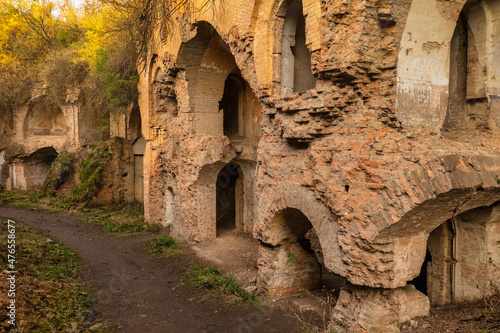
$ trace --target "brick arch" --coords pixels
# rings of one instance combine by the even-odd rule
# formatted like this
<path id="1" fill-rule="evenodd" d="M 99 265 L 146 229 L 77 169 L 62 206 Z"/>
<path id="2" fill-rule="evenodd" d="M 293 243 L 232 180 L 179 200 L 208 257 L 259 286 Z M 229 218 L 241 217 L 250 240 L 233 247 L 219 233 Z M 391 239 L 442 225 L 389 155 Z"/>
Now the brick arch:
<path id="1" fill-rule="evenodd" d="M 452 39 L 459 16 L 467 1 L 463 0 L 452 2 L 433 0 L 412 1 L 402 36 L 397 68 L 397 92 L 396 115 L 403 124 L 408 126 L 421 125 L 432 127 L 442 127 L 446 120 L 447 115 L 450 84 L 450 51 L 452 47 Z M 500 71 L 500 66 L 495 65 L 500 57 L 500 46 L 499 48 L 491 37 L 486 46 L 486 50 L 489 54 L 486 65 L 489 69 L 486 85 L 488 94 L 497 96 L 500 91 L 500 81 L 496 78 Z M 492 19 L 500 9 L 500 4 L 492 0 L 487 0 L 480 3 L 485 12 L 487 31 L 497 31 L 499 23 Z"/>
<path id="2" fill-rule="evenodd" d="M 418 170 L 412 170 L 410 174 L 415 175 L 407 180 L 408 184 L 399 184 L 400 188 L 413 188 L 411 192 L 399 197 L 390 193 L 381 194 L 372 208 L 372 221 L 379 230 L 378 234 L 372 242 L 373 249 L 379 250 L 380 267 L 390 267 L 388 275 L 382 274 L 370 280 L 365 277 L 363 281 L 370 281 L 371 286 L 391 288 L 402 287 L 409 281 L 418 276 L 426 255 L 427 240 L 431 232 L 450 218 L 479 207 L 488 207 L 500 199 L 500 187 L 495 177 L 500 171 L 493 166 L 500 164 L 500 158 L 492 157 L 472 157 L 449 156 L 429 162 L 426 169 Z M 388 211 L 381 211 L 380 205 L 383 201 L 382 197 L 391 197 L 391 207 L 401 207 L 399 214 L 390 216 Z M 413 197 L 413 205 L 408 205 L 408 197 Z M 353 278 L 354 282 L 362 280 L 361 276 Z M 444 170 L 440 172 L 435 171 L 444 166 Z"/>
<path id="3" fill-rule="evenodd" d="M 258 86 L 262 89 L 266 89 L 270 94 L 277 68 L 273 67 L 274 58 L 281 52 L 279 46 L 281 42 L 277 44 L 275 38 L 275 32 L 283 28 L 282 23 L 291 0 L 276 0 L 274 1 L 262 1 L 256 4 L 259 13 L 255 23 L 253 23 L 255 39 L 254 45 L 262 46 L 254 49 L 254 57 Z M 321 46 L 321 2 L 317 0 L 302 0 L 303 12 L 306 23 L 306 44 L 311 52 L 319 50 Z"/>
<path id="4" fill-rule="evenodd" d="M 297 184 L 283 183 L 278 186 L 268 187 L 259 192 L 259 198 L 265 198 L 265 200 L 259 200 L 257 207 L 257 219 L 254 228 L 254 237 L 258 239 L 263 243 L 273 246 L 277 245 L 283 240 L 280 235 L 280 225 L 276 223 L 276 215 L 288 208 L 295 209 L 301 212 L 310 222 L 318 236 L 320 245 L 323 252 L 326 268 L 334 273 L 345 276 L 345 267 L 342 260 L 343 254 L 338 241 L 338 227 L 336 218 L 326 206 L 315 198 L 312 192 L 304 188 Z"/>

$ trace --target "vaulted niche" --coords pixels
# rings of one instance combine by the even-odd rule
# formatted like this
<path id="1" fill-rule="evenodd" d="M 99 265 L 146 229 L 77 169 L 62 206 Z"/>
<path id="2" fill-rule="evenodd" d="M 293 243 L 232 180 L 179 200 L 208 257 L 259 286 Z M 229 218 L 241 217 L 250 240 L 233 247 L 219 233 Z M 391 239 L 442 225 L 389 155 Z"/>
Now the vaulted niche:
<path id="1" fill-rule="evenodd" d="M 232 136 L 239 135 L 239 129 L 240 107 L 243 103 L 242 99 L 244 91 L 244 86 L 242 82 L 238 76 L 230 74 L 226 80 L 224 88 L 224 92 L 223 97 L 220 103 L 220 107 L 223 111 L 224 135 L 228 136 Z"/>
<path id="2" fill-rule="evenodd" d="M 62 109 L 55 104 L 44 100 L 29 107 L 29 108 L 24 120 L 24 138 L 27 138 L 31 136 L 48 135 L 64 136 L 67 132 L 67 127 L 64 115 Z"/>
<path id="3" fill-rule="evenodd" d="M 489 111 L 486 91 L 487 75 L 488 71 L 487 58 L 488 26 L 484 7 L 477 1 L 468 1 L 459 17 L 450 46 L 450 66 L 449 87 L 448 108 L 445 120 L 444 127 L 449 129 L 454 128 L 487 127 L 488 123 Z"/>
<path id="4" fill-rule="evenodd" d="M 283 94 L 289 94 L 294 92 L 298 92 L 314 88 L 316 83 L 316 78 L 313 76 L 311 64 L 311 54 L 306 44 L 306 40 L 305 19 L 303 13 L 302 0 L 293 0 L 289 5 L 285 18 L 283 26 L 281 64 L 282 69 L 281 82 Z"/>
<path id="5" fill-rule="evenodd" d="M 255 95 L 241 75 L 240 71 L 236 69 L 226 78 L 224 86 L 224 93 L 218 107 L 223 111 L 223 128 L 224 134 L 230 138 L 235 140 L 254 137 L 258 138 L 260 135 L 260 105 Z"/>

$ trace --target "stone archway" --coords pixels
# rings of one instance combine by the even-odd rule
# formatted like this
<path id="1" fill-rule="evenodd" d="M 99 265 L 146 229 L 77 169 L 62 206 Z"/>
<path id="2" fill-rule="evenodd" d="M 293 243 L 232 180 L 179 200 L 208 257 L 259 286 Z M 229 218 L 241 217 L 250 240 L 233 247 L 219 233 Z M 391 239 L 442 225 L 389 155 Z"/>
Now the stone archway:
<path id="1" fill-rule="evenodd" d="M 305 59 L 300 54 L 317 52 L 321 47 L 321 15 L 322 11 L 321 1 L 311 0 L 294 1 L 290 0 L 276 0 L 274 1 L 256 3 L 255 16 L 252 23 L 252 27 L 264 27 L 255 30 L 255 44 L 264 46 L 255 49 L 256 72 L 259 88 L 265 89 L 268 94 L 280 94 L 293 92 L 294 83 L 292 76 L 295 77 L 295 56 L 290 52 L 284 57 L 292 62 L 282 62 L 283 39 L 285 20 L 289 11 L 287 29 L 288 37 L 297 36 L 297 28 L 300 28 L 299 39 L 301 49 L 297 55 L 299 59 Z M 287 70 L 291 70 L 291 75 L 285 78 L 286 86 L 292 89 L 283 90 L 283 64 Z M 302 23 L 298 26 L 299 15 L 304 17 L 305 32 L 302 36 Z M 313 87 L 312 78 L 305 87 L 296 89 L 309 89 Z M 294 45 L 293 41 L 289 39 L 292 44 L 285 42 L 285 50 L 291 51 L 289 47 Z M 308 77 L 311 78 L 311 65 L 301 66 L 308 70 Z M 292 1 L 296 4 L 291 5 Z"/>
<path id="2" fill-rule="evenodd" d="M 345 267 L 342 261 L 343 254 L 339 245 L 337 224 L 334 216 L 322 203 L 318 201 L 310 191 L 297 184 L 284 183 L 279 186 L 266 187 L 260 190 L 259 197 L 266 199 L 258 201 L 258 216 L 254 229 L 254 237 L 260 240 L 261 244 L 259 250 L 259 274 L 258 283 L 261 289 L 271 295 L 278 297 L 294 294 L 326 284 L 326 280 L 335 277 L 341 280 L 340 276 L 345 276 Z"/>
<path id="3" fill-rule="evenodd" d="M 189 96 L 189 105 L 180 108 L 185 112 L 194 113 L 194 131 L 199 135 L 223 136 L 223 113 L 219 112 L 220 108 L 219 103 L 223 96 L 225 82 L 227 77 L 237 66 L 234 57 L 231 53 L 229 47 L 217 32 L 216 29 L 207 22 L 202 21 L 195 24 L 197 33 L 195 37 L 186 42 L 182 43 L 176 61 L 179 67 L 185 71 Z"/>

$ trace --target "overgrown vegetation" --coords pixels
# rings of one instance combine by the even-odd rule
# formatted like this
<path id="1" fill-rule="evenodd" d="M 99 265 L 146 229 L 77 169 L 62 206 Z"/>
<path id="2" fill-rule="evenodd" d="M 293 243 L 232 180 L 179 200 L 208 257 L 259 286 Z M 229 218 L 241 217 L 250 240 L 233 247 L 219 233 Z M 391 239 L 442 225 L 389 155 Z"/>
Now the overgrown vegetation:
<path id="1" fill-rule="evenodd" d="M 89 319 L 89 309 L 92 303 L 92 296 L 88 289 L 78 282 L 81 265 L 75 254 L 61 243 L 52 239 L 29 227 L 16 223 L 17 244 L 16 259 L 18 270 L 16 277 L 16 285 L 18 289 L 16 296 L 17 313 L 16 328 L 18 332 L 68 332 L 83 331 L 92 326 Z M 3 231 L 0 235 L 0 248 L 7 249 L 7 233 Z M 0 293 L 0 302 L 3 309 L 7 304 L 7 293 Z M 0 281 L 0 287 L 3 291 L 7 289 L 5 276 Z M 0 257 L 3 262 L 7 264 L 6 251 L 1 251 Z M 1 219 L 1 230 L 7 230 L 6 220 Z"/>
<path id="2" fill-rule="evenodd" d="M 138 94 L 137 88 L 138 76 L 137 65 L 141 63 L 145 64 L 154 36 L 158 36 L 156 43 L 171 38 L 176 16 L 189 15 L 199 11 L 210 11 L 214 16 L 222 11 L 221 5 L 216 6 L 216 0 L 206 0 L 199 2 L 192 0 L 176 0 L 172 1 L 154 0 L 87 0 L 82 8 L 74 7 L 70 1 L 62 0 L 28 1 L 22 0 L 0 0 L 0 111 L 10 110 L 27 102 L 30 98 L 34 88 L 42 88 L 49 99 L 65 102 L 70 91 L 77 92 L 81 103 L 81 111 L 89 120 L 105 121 L 110 109 L 122 107 L 136 101 Z M 93 128 L 101 126 L 97 122 Z"/>
<path id="3" fill-rule="evenodd" d="M 54 161 L 47 175 L 42 188 L 41 193 L 44 195 L 55 196 L 55 191 L 59 189 L 65 182 L 72 173 L 75 160 L 75 154 L 70 152 L 61 152 L 58 156 Z"/>
<path id="4" fill-rule="evenodd" d="M 181 248 L 177 245 L 174 239 L 170 236 L 163 235 L 159 235 L 152 239 L 151 241 L 147 242 L 145 247 L 148 252 L 164 258 L 168 258 L 180 255 L 182 252 Z"/>
<path id="5" fill-rule="evenodd" d="M 206 290 L 207 294 L 211 296 L 222 297 L 226 297 L 230 296 L 229 302 L 240 301 L 249 301 L 256 302 L 255 297 L 243 289 L 231 276 L 227 275 L 217 267 L 204 268 L 200 266 L 195 266 L 189 270 L 188 274 L 194 286 Z"/>
<path id="6" fill-rule="evenodd" d="M 110 156 L 109 145 L 103 141 L 96 145 L 93 145 L 85 157 L 78 171 L 78 175 L 80 182 L 80 184 L 74 187 L 72 195 L 75 202 L 89 202 L 98 191 L 102 184 L 102 175 Z"/>
<path id="7" fill-rule="evenodd" d="M 91 147 L 77 171 L 80 183 L 73 187 L 70 194 L 66 195 L 58 194 L 57 190 L 74 174 L 75 170 L 76 157 L 74 153 L 65 152 L 61 153 L 54 161 L 40 190 L 25 191 L 15 190 L 6 191 L 0 188 L 0 204 L 42 209 L 61 210 L 67 210 L 71 208 L 80 208 L 92 205 L 93 199 L 100 189 L 102 185 L 102 176 L 110 157 L 109 147 L 109 143 L 103 142 L 99 142 L 98 144 Z"/>

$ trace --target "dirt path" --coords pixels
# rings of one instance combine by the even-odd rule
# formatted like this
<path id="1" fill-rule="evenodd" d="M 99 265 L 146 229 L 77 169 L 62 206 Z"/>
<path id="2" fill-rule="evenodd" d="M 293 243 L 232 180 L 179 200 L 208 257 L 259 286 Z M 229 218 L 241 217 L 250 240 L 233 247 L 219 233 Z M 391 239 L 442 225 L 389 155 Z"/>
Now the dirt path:
<path id="1" fill-rule="evenodd" d="M 186 257 L 165 261 L 154 258 L 142 252 L 139 248 L 139 244 L 144 241 L 145 237 L 114 237 L 103 232 L 101 227 L 84 223 L 75 218 L 55 213 L 45 213 L 13 208 L 0 207 L 0 216 L 12 219 L 37 228 L 51 235 L 78 253 L 84 262 L 85 267 L 82 278 L 84 282 L 96 288 L 96 311 L 98 320 L 117 324 L 119 332 L 166 332 L 171 333 L 180 332 L 184 333 L 191 332 L 288 332 L 300 332 L 300 326 L 280 309 L 267 307 L 257 308 L 250 305 L 229 306 L 213 300 L 204 300 L 200 295 L 200 291 L 182 282 L 183 277 L 182 272 L 186 266 Z"/>

